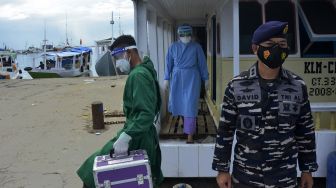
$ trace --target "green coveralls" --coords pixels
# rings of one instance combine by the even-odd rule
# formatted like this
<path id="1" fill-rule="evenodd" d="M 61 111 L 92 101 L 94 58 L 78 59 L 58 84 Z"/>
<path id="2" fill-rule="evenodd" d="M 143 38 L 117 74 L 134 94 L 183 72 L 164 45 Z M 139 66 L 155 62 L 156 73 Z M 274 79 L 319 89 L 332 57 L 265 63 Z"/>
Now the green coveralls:
<path id="1" fill-rule="evenodd" d="M 119 135 L 124 132 L 132 138 L 129 144 L 129 151 L 138 149 L 142 149 L 146 150 L 149 158 L 151 169 L 153 182 L 156 188 L 163 180 L 163 176 L 161 170 L 161 153 L 157 133 L 153 123 L 155 116 L 160 110 L 161 102 L 160 91 L 155 70 L 153 64 L 149 58 L 145 57 L 142 63 L 132 69 L 129 75 L 124 89 L 123 102 L 123 108 L 126 118 L 126 122 L 123 128 L 118 132 L 117 136 L 112 139 L 104 145 L 101 149 L 97 151 L 88 158 L 77 171 L 77 173 L 87 187 L 91 188 L 95 187 L 93 176 L 93 165 L 95 157 L 99 155 L 107 155 L 113 147 L 114 142 L 118 139 Z"/>

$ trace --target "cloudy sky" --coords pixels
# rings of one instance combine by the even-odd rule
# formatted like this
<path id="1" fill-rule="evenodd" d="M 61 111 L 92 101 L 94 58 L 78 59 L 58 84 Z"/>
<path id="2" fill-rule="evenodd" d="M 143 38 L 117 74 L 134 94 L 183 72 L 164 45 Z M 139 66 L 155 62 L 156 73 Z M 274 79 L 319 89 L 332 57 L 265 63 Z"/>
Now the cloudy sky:
<path id="1" fill-rule="evenodd" d="M 81 38 L 84 45 L 95 45 L 93 41 L 111 37 L 112 27 L 110 23 L 112 11 L 114 12 L 114 36 L 119 36 L 119 21 L 120 19 L 121 33 L 130 34 L 134 35 L 134 25 L 133 2 L 130 0 L 44 0 L 0 0 L 0 48 L 6 46 L 15 50 L 24 49 L 30 46 L 40 47 L 44 36 L 44 23 L 46 23 L 46 35 L 49 44 L 60 45 L 66 41 L 66 19 L 67 21 L 67 33 L 70 44 L 74 45 L 78 45 Z"/>

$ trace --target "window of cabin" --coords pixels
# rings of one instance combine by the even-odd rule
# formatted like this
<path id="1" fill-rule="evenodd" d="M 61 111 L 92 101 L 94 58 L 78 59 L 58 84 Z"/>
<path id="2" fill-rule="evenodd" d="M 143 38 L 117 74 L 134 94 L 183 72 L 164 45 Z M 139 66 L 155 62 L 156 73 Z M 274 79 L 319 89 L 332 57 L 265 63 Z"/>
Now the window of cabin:
<path id="1" fill-rule="evenodd" d="M 270 1 L 265 4 L 265 18 L 266 22 L 269 21 L 275 21 L 275 20 L 279 21 L 288 22 L 288 32 L 287 36 L 288 44 L 290 48 L 290 54 L 294 54 L 297 52 L 296 35 L 296 24 L 295 17 L 296 19 L 295 4 L 288 0 L 276 0 L 274 1 Z"/>
<path id="2" fill-rule="evenodd" d="M 216 31 L 217 37 L 216 36 L 217 40 L 216 45 L 217 50 L 217 54 L 220 54 L 221 52 L 221 42 L 220 33 L 221 35 L 220 28 L 220 23 L 217 23 L 216 30 L 217 28 L 217 33 Z"/>
<path id="3" fill-rule="evenodd" d="M 330 37 L 336 35 L 336 24 L 332 21 L 336 21 L 336 10 L 335 6 L 331 1 L 325 0 L 302 0 L 299 4 L 302 10 L 302 15 L 300 15 L 299 27 L 301 52 L 302 57 L 336 57 L 336 44 L 335 37 Z"/>
<path id="4" fill-rule="evenodd" d="M 63 56 L 62 61 L 61 65 L 62 63 L 62 68 L 66 69 L 64 70 L 68 70 L 72 69 L 73 65 L 73 57 L 64 57 Z"/>
<path id="5" fill-rule="evenodd" d="M 212 32 L 213 34 L 211 27 L 211 25 L 209 25 L 208 28 L 208 33 L 207 31 L 208 35 L 207 42 L 208 46 L 207 47 L 208 53 L 211 53 L 212 51 L 212 45 L 213 41 L 211 40 L 212 38 Z"/>
<path id="6" fill-rule="evenodd" d="M 302 1 L 301 0 L 300 5 L 304 12 L 314 33 L 317 34 L 336 34 L 336 12 L 334 4 L 330 1 L 316 0 L 311 0 L 309 1 Z"/>
<path id="7" fill-rule="evenodd" d="M 210 43 L 210 39 L 209 41 L 210 37 L 210 31 L 209 33 L 210 30 L 208 25 L 206 25 L 207 39 L 207 53 L 206 54 L 210 52 L 210 47 L 209 49 Z"/>
<path id="8" fill-rule="evenodd" d="M 239 4 L 239 36 L 240 54 L 252 54 L 251 45 L 252 37 L 254 32 L 262 23 L 262 7 L 260 3 L 252 1 L 240 1 Z"/>

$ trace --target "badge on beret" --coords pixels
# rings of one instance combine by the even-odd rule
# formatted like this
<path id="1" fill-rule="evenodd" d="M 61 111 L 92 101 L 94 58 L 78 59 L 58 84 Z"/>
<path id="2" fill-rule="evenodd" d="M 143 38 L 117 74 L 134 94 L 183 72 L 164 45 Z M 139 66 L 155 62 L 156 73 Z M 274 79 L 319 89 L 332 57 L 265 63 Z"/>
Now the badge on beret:
<path id="1" fill-rule="evenodd" d="M 287 34 L 288 30 L 288 26 L 287 24 L 283 30 L 283 34 Z"/>
<path id="2" fill-rule="evenodd" d="M 265 50 L 263 54 L 265 59 L 269 59 L 267 58 L 271 55 L 270 54 L 269 50 L 266 50 L 266 52 Z"/>

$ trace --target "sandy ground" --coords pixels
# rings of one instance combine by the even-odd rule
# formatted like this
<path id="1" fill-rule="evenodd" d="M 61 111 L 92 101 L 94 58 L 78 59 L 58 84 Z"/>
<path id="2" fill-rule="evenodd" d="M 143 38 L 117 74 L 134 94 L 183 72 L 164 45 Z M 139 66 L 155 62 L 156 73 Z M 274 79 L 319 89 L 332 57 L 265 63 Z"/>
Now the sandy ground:
<path id="1" fill-rule="evenodd" d="M 68 188 L 81 187 L 82 183 L 76 174 L 76 170 L 89 155 L 102 146 L 111 138 L 115 135 L 117 131 L 123 125 L 111 125 L 99 135 L 89 132 L 87 127 L 91 124 L 91 103 L 95 101 L 102 101 L 107 111 L 122 110 L 122 100 L 123 86 L 126 79 L 124 78 L 117 80 L 111 77 L 99 78 L 85 78 L 58 79 L 24 80 L 4 80 L 0 81 L 0 167 L 0 187 L 17 188 L 22 187 L 31 188 L 54 187 L 52 188 L 64 187 Z"/>
<path id="2" fill-rule="evenodd" d="M 109 112 L 122 110 L 122 96 L 125 77 L 117 80 L 111 77 L 99 78 L 85 78 L 28 80 L 0 80 L 0 188 L 78 188 L 82 187 L 82 183 L 75 172 L 86 158 L 112 138 L 123 125 L 110 125 L 98 135 L 88 129 L 91 125 L 91 102 L 100 101 L 104 103 L 104 108 Z M 189 183 L 194 188 L 208 188 L 217 187 L 215 178 L 194 178 L 190 179 L 182 178 L 167 178 L 160 188 L 169 188 L 180 182 Z M 314 187 L 320 188 L 325 186 L 325 179 L 320 180 L 316 179 Z"/>

